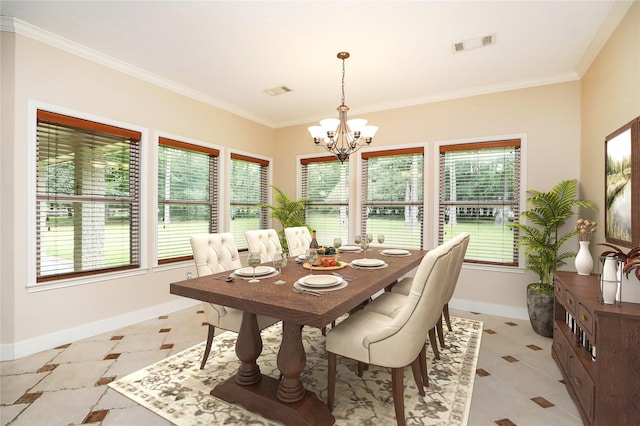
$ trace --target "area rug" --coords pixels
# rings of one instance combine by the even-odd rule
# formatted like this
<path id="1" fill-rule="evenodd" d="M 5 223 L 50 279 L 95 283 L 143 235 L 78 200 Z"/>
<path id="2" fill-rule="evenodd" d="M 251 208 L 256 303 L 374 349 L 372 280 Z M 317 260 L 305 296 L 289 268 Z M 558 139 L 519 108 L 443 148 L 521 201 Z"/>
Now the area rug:
<path id="1" fill-rule="evenodd" d="M 227 403 L 210 395 L 211 389 L 235 373 L 239 364 L 235 354 L 236 334 L 227 332 L 215 337 L 209 359 L 204 370 L 198 369 L 204 349 L 204 342 L 109 384 L 112 388 L 178 426 L 213 425 L 280 425 L 281 423 L 266 419 L 237 405 Z M 410 368 L 405 369 L 405 414 L 408 425 L 466 425 L 468 416 L 482 331 L 482 322 L 452 317 L 452 331 L 445 334 L 446 348 L 440 350 L 440 360 L 434 360 L 431 348 L 427 349 L 429 383 L 424 398 L 418 394 Z M 390 369 L 370 366 L 361 379 L 356 373 L 357 365 L 355 361 L 338 356 L 336 383 L 336 400 L 333 412 L 337 425 L 395 425 Z M 327 385 L 327 363 L 324 339 L 319 329 L 304 327 L 303 340 L 307 357 L 307 365 L 301 377 L 306 389 L 314 391 L 322 401 L 326 401 Z M 281 338 L 281 324 L 276 324 L 262 331 L 263 351 L 258 363 L 262 373 L 277 378 L 276 356 Z"/>

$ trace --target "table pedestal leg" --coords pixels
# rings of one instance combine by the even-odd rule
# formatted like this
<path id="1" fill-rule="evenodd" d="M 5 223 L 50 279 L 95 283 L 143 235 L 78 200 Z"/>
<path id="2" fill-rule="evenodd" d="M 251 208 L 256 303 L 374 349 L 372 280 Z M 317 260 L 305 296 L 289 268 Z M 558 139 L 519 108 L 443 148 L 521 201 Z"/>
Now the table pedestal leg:
<path id="1" fill-rule="evenodd" d="M 305 390 L 300 379 L 300 375 L 304 368 L 306 363 L 306 356 L 302 341 L 302 327 L 298 324 L 287 321 L 283 321 L 283 332 L 282 341 L 277 360 L 277 365 L 283 376 L 279 386 L 277 395 L 279 400 L 287 403 L 291 403 L 299 401 L 305 397 Z"/>
<path id="2" fill-rule="evenodd" d="M 289 426 L 318 426 L 333 425 L 335 421 L 326 404 L 319 400 L 315 393 L 305 390 L 300 379 L 300 374 L 305 367 L 306 359 L 302 342 L 301 328 L 299 324 L 283 322 L 283 339 L 278 355 L 277 364 L 283 375 L 282 380 L 260 374 L 256 361 L 262 350 L 262 343 L 255 315 L 245 312 L 236 345 L 236 353 L 241 362 L 238 372 L 233 376 L 217 386 L 211 391 L 211 395 L 231 403 L 237 403 L 252 411 L 256 412 L 267 418 L 278 420 Z"/>
<path id="3" fill-rule="evenodd" d="M 236 354 L 241 363 L 236 375 L 236 380 L 237 384 L 245 386 L 255 384 L 261 381 L 262 377 L 261 373 L 256 361 L 262 351 L 262 342 L 257 322 L 256 314 L 244 313 L 242 319 L 241 325 L 236 345 Z"/>

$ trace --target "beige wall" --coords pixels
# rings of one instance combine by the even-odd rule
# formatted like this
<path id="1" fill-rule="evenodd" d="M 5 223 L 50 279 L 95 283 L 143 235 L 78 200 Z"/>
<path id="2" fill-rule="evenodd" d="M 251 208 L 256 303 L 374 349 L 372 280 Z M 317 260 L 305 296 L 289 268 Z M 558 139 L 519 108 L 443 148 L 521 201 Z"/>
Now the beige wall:
<path id="1" fill-rule="evenodd" d="M 640 116 L 640 2 L 635 2 L 625 16 L 582 79 L 582 139 L 580 179 L 585 196 L 598 201 L 600 205 L 604 206 L 604 163 L 605 137 L 634 118 Z M 594 242 L 604 242 L 604 208 L 597 213 L 597 221 L 602 224 L 594 238 Z M 592 254 L 597 255 L 603 250 L 591 247 Z"/>
<path id="2" fill-rule="evenodd" d="M 48 339 L 51 346 L 60 345 L 65 336 L 99 331 L 106 324 L 145 319 L 145 315 L 155 315 L 153 307 L 166 308 L 174 302 L 185 300 L 169 295 L 169 282 L 185 279 L 187 269 L 196 272 L 191 265 L 175 269 L 153 268 L 153 250 L 155 214 L 152 210 L 150 197 L 154 195 L 153 167 L 154 135 L 157 131 L 270 157 L 275 138 L 275 130 L 212 107 L 23 36 L 3 32 L 2 89 L 14 87 L 15 95 L 3 89 L 2 164 L 2 217 L 10 221 L 2 227 L 2 284 L 1 313 L 2 345 L 16 344 L 16 355 L 31 351 Z M 146 226 L 146 262 L 149 267 L 141 275 L 32 293 L 26 289 L 29 254 L 27 240 L 30 225 L 27 220 L 29 182 L 25 171 L 29 168 L 27 147 L 28 101 L 35 101 L 114 120 L 148 130 L 143 160 L 148 170 L 146 184 L 148 212 L 142 226 Z M 15 41 L 15 64 L 10 60 Z M 8 77 L 15 74 L 15 85 Z M 3 352 L 11 351 L 3 345 Z"/>

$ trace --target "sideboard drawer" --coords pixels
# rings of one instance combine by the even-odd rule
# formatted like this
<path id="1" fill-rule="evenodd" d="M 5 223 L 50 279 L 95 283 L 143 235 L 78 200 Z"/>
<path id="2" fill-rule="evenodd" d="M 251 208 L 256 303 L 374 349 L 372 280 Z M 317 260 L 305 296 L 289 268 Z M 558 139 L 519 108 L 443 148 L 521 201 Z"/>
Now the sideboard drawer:
<path id="1" fill-rule="evenodd" d="M 587 417 L 591 419 L 593 418 L 593 404 L 595 389 L 594 384 L 592 380 L 575 356 L 570 356 L 568 362 L 568 376 L 574 391 Z"/>
<path id="2" fill-rule="evenodd" d="M 577 309 L 577 304 L 576 300 L 577 300 L 573 293 L 568 289 L 565 289 L 563 293 L 564 293 L 564 299 L 563 297 L 565 309 L 571 313 L 574 318 L 575 318 Z"/>
<path id="3" fill-rule="evenodd" d="M 586 306 L 579 302 L 578 307 L 577 319 L 581 329 L 586 332 L 590 340 L 595 344 L 593 337 L 594 335 L 594 318 L 592 313 Z"/>

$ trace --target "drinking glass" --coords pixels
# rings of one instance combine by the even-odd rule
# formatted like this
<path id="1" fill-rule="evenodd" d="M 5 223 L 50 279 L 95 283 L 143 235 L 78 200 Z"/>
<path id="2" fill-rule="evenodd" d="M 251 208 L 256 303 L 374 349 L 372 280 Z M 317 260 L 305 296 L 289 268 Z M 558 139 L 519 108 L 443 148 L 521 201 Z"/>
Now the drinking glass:
<path id="1" fill-rule="evenodd" d="M 279 252 L 275 254 L 273 258 L 273 262 L 274 266 L 280 274 L 282 273 L 282 269 L 286 266 L 287 262 L 287 255 L 281 252 Z M 285 281 L 281 279 L 276 280 L 278 281 L 273 282 L 278 285 L 285 284 Z"/>
<path id="2" fill-rule="evenodd" d="M 260 265 L 261 261 L 261 257 L 259 253 L 257 252 L 251 252 L 248 257 L 247 261 L 249 266 L 253 268 L 253 278 L 247 282 L 252 283 L 256 283 L 260 281 L 261 280 L 256 279 L 255 274 L 255 270 L 258 265 Z"/>
<path id="3" fill-rule="evenodd" d="M 361 240 L 360 247 L 362 248 L 363 252 L 363 258 L 366 258 L 366 251 L 367 251 L 369 247 L 369 243 L 368 238 L 364 238 Z"/>
<path id="4" fill-rule="evenodd" d="M 373 240 L 373 234 L 371 233 L 367 233 L 367 239 L 370 244 Z"/>
<path id="5" fill-rule="evenodd" d="M 377 239 L 378 243 L 382 245 L 384 242 L 385 238 L 384 234 L 378 234 Z"/>
<path id="6" fill-rule="evenodd" d="M 354 241 L 356 245 L 360 245 L 361 241 L 361 237 L 360 235 L 356 235 Z"/>
<path id="7" fill-rule="evenodd" d="M 342 243 L 342 241 L 340 237 L 336 237 L 335 239 L 334 237 L 334 246 L 336 249 L 337 250 L 341 247 Z"/>
<path id="8" fill-rule="evenodd" d="M 306 251 L 305 256 L 306 261 L 309 263 L 309 268 L 311 276 L 313 273 L 313 264 L 317 259 L 317 249 L 311 248 Z"/>

